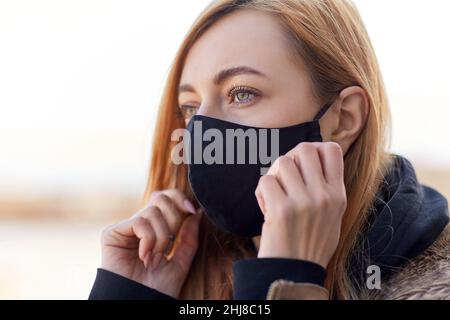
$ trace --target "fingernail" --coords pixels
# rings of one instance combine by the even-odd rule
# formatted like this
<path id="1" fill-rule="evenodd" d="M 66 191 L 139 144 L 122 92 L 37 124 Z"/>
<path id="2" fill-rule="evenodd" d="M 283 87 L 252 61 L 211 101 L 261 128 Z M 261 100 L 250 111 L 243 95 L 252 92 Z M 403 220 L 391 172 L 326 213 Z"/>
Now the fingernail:
<path id="1" fill-rule="evenodd" d="M 148 265 L 148 259 L 149 253 L 147 253 L 144 257 L 143 261 L 145 269 L 147 269 Z"/>
<path id="2" fill-rule="evenodd" d="M 186 199 L 185 201 L 184 199 L 184 205 L 187 211 L 193 214 L 196 214 L 196 210 L 194 206 L 190 201 Z"/>

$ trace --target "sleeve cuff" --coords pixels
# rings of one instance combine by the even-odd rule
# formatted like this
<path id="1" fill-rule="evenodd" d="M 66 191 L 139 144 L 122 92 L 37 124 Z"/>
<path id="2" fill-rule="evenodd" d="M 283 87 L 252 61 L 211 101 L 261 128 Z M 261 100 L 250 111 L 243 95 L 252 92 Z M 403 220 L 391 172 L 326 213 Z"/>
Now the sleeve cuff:
<path id="1" fill-rule="evenodd" d="M 96 277 L 94 284 L 89 296 L 89 300 L 176 300 L 176 299 L 163 293 L 132 280 L 112 272 L 99 268 Z"/>
<path id="2" fill-rule="evenodd" d="M 277 280 L 284 280 L 299 283 L 311 283 L 323 287 L 326 275 L 326 270 L 321 266 L 315 263 L 303 260 L 276 258 L 256 258 L 252 259 L 239 260 L 233 263 L 234 287 L 234 298 L 237 300 L 262 300 L 266 299 L 269 288 L 272 283 Z"/>

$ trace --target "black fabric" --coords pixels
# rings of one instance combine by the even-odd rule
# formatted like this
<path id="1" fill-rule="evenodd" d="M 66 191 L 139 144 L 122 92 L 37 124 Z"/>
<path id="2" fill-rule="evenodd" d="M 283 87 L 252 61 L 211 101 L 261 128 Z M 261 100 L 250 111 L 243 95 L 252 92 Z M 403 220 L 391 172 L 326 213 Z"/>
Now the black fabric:
<path id="1" fill-rule="evenodd" d="M 304 282 L 316 284 L 320 286 L 324 285 L 326 271 L 321 266 L 311 262 L 301 260 L 272 258 L 264 259 L 250 259 L 235 261 L 233 265 L 234 291 L 234 299 L 241 300 L 265 299 L 269 287 L 272 282 L 279 279 L 283 279 L 296 282 Z M 156 290 L 124 277 L 112 272 L 98 268 L 97 275 L 93 287 L 89 296 L 89 300 L 175 300 L 175 299 Z"/>
<path id="2" fill-rule="evenodd" d="M 437 191 L 418 182 L 414 168 L 408 160 L 400 156 L 396 156 L 391 167 L 380 188 L 369 220 L 367 230 L 361 238 L 360 243 L 361 254 L 352 258 L 350 268 L 351 275 L 360 285 L 367 276 L 366 271 L 368 266 L 373 265 L 379 266 L 384 278 L 389 277 L 394 272 L 399 270 L 403 264 L 417 256 L 429 247 L 438 237 L 449 222 L 448 204 L 446 199 Z"/>
<path id="3" fill-rule="evenodd" d="M 112 272 L 99 268 L 96 277 L 93 287 L 89 296 L 89 300 L 175 300 L 174 298 L 151 288 L 129 279 Z"/>
<path id="4" fill-rule="evenodd" d="M 367 277 L 366 268 L 370 265 L 377 265 L 381 268 L 383 277 L 387 277 L 400 268 L 403 264 L 426 250 L 439 236 L 449 221 L 447 200 L 440 194 L 431 188 L 421 185 L 417 180 L 415 172 L 410 162 L 401 157 L 396 157 L 393 165 L 387 175 L 378 193 L 368 224 L 367 231 L 362 234 L 360 244 L 363 255 L 368 257 L 367 261 L 361 259 L 361 255 L 352 257 L 349 272 L 357 285 L 363 285 Z M 233 262 L 235 299 L 264 299 L 271 282 L 280 279 L 284 279 L 296 282 L 307 282 L 322 285 L 325 277 L 325 269 L 311 262 L 291 259 L 247 259 Z M 173 299 L 173 298 L 138 283 L 99 268 L 96 280 L 88 299 Z"/>
<path id="5" fill-rule="evenodd" d="M 319 265 L 308 261 L 291 259 L 273 258 L 257 258 L 253 259 L 240 260 L 233 263 L 234 285 L 234 300 L 265 300 L 269 288 L 273 281 L 282 279 L 299 283 L 312 283 L 323 287 L 326 275 L 326 270 Z"/>
<path id="6" fill-rule="evenodd" d="M 252 237 L 261 235 L 264 219 L 254 193 L 262 174 L 261 169 L 268 169 L 271 165 L 270 160 L 275 161 L 278 156 L 284 155 L 302 142 L 322 142 L 319 120 L 279 129 L 275 132 L 270 129 L 251 127 L 204 116 L 195 115 L 187 126 L 190 136 L 186 141 L 191 144 L 186 147 L 189 153 L 188 175 L 190 186 L 197 200 L 213 224 L 224 232 L 244 237 Z M 244 131 L 257 140 L 254 141 L 244 137 L 243 148 L 237 148 L 242 144 L 228 137 L 230 132 L 243 135 Z M 202 157 L 206 150 L 215 150 L 214 154 L 218 158 L 212 163 L 206 163 Z M 221 140 L 215 137 L 210 138 L 211 142 L 206 142 L 202 140 L 205 131 L 220 133 Z M 266 146 L 262 156 L 268 158 L 268 163 L 264 163 L 267 159 L 260 159 L 261 145 Z M 214 152 L 207 152 L 208 156 Z M 218 151 L 214 148 L 217 144 Z M 278 142 L 278 148 L 275 147 Z"/>

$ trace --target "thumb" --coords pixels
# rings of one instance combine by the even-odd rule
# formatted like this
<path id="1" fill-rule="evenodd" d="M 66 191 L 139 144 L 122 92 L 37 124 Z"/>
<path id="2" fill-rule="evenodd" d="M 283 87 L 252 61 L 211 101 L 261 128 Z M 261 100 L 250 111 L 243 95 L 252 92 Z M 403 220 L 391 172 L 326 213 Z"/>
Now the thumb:
<path id="1" fill-rule="evenodd" d="M 183 222 L 181 226 L 173 249 L 174 249 L 172 260 L 178 263 L 183 266 L 189 267 L 196 252 L 198 247 L 198 243 L 199 227 L 202 215 L 201 210 L 198 210 L 196 214 L 188 216 Z"/>

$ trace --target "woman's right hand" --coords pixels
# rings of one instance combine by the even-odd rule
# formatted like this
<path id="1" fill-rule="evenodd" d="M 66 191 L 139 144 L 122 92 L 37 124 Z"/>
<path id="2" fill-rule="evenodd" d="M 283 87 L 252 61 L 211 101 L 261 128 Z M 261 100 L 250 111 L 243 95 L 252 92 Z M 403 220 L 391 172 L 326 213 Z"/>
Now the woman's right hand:
<path id="1" fill-rule="evenodd" d="M 189 270 L 198 246 L 198 234 L 201 212 L 197 210 L 182 192 L 178 190 L 155 191 L 151 196 L 149 205 L 128 219 L 105 229 L 102 234 L 102 268 L 138 282 L 175 298 L 178 297 Z M 170 239 L 170 235 L 176 235 L 175 249 L 168 258 L 167 250 L 174 243 Z"/>

